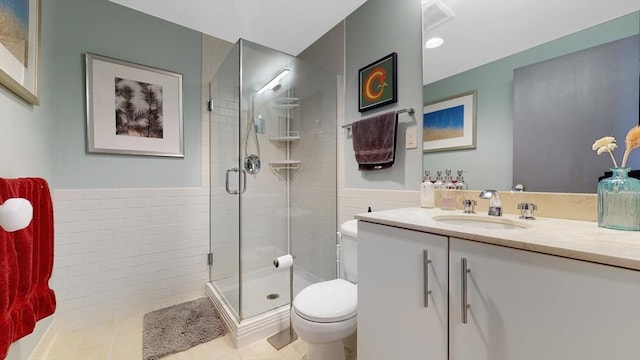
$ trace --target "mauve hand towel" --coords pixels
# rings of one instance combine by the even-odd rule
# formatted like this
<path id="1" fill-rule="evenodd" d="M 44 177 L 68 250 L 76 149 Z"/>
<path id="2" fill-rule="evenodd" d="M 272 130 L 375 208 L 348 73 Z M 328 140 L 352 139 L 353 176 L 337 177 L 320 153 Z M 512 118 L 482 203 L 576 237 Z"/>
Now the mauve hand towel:
<path id="1" fill-rule="evenodd" d="M 395 157 L 396 140 L 397 124 L 397 116 L 395 111 L 393 111 L 376 116 L 358 121 L 352 122 L 352 137 L 354 153 L 359 166 L 359 170 L 376 170 L 388 168 L 394 165 Z"/>

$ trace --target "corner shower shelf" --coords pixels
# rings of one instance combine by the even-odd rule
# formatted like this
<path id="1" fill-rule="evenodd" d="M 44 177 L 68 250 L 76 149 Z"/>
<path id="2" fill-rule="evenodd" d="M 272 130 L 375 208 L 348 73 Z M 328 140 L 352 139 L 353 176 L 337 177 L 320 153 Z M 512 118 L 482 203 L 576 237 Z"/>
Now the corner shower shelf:
<path id="1" fill-rule="evenodd" d="M 270 140 L 275 141 L 289 142 L 299 140 L 300 136 L 298 131 L 289 131 L 291 132 L 286 132 L 282 134 L 280 134 L 276 136 L 272 136 L 271 135 Z"/>
<path id="2" fill-rule="evenodd" d="M 273 161 L 269 163 L 272 169 L 273 170 L 277 171 L 284 170 L 294 170 L 299 168 L 302 161 L 298 160 L 282 160 L 280 161 Z"/>

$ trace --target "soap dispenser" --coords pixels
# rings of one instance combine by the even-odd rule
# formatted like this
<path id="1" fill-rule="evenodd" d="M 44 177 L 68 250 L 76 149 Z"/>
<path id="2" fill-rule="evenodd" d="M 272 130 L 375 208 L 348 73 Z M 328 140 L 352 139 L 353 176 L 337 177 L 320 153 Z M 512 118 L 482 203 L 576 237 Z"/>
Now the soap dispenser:
<path id="1" fill-rule="evenodd" d="M 455 182 L 457 191 L 458 190 L 468 190 L 468 186 L 467 185 L 464 181 L 463 170 L 459 169 L 458 171 L 457 169 L 457 181 Z"/>
<path id="2" fill-rule="evenodd" d="M 424 208 L 434 208 L 435 197 L 434 188 L 434 184 L 431 180 L 429 170 L 425 170 L 425 175 L 424 173 L 422 184 L 421 182 L 420 197 L 420 206 Z"/>
<path id="3" fill-rule="evenodd" d="M 443 187 L 443 191 L 441 193 L 441 210 L 456 210 L 456 184 L 452 181 L 451 169 L 447 169 L 445 172 L 445 182 Z"/>
<path id="4" fill-rule="evenodd" d="M 441 170 L 437 170 L 436 173 L 436 180 L 434 183 L 434 189 L 437 190 L 442 189 L 444 184 L 444 183 L 442 179 L 442 172 Z"/>
<path id="5" fill-rule="evenodd" d="M 468 190 L 468 186 L 464 180 L 464 176 L 463 175 L 464 171 L 460 169 L 457 170 L 457 175 L 455 183 L 456 187 L 456 190 L 460 190 L 458 197 L 455 204 L 462 204 L 465 209 L 466 213 L 469 209 L 473 214 L 473 207 L 474 203 L 469 202 L 465 195 L 462 191 Z M 467 205 L 472 205 L 470 210 Z M 474 202 L 476 200 L 470 200 Z"/>

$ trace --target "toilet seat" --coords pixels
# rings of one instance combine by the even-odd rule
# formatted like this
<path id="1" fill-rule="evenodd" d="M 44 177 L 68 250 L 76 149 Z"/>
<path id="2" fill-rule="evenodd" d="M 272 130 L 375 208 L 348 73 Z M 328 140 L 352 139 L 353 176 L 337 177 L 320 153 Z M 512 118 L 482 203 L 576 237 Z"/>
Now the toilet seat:
<path id="1" fill-rule="evenodd" d="M 300 291 L 294 300 L 293 305 L 294 311 L 301 317 L 310 321 L 324 323 L 337 322 L 345 320 L 356 316 L 357 302 L 357 286 L 343 279 L 337 279 L 326 281 L 313 284 Z"/>

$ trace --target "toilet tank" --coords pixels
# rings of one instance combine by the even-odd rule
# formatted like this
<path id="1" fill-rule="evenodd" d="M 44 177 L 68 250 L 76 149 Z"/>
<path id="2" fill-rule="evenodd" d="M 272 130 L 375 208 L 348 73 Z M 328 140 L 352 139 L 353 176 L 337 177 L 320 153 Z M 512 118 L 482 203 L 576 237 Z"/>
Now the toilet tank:
<path id="1" fill-rule="evenodd" d="M 340 276 L 344 279 L 353 282 L 357 282 L 357 235 L 358 231 L 357 228 L 358 220 L 350 220 L 343 223 L 340 227 L 341 245 L 340 249 L 341 265 L 341 272 Z"/>

